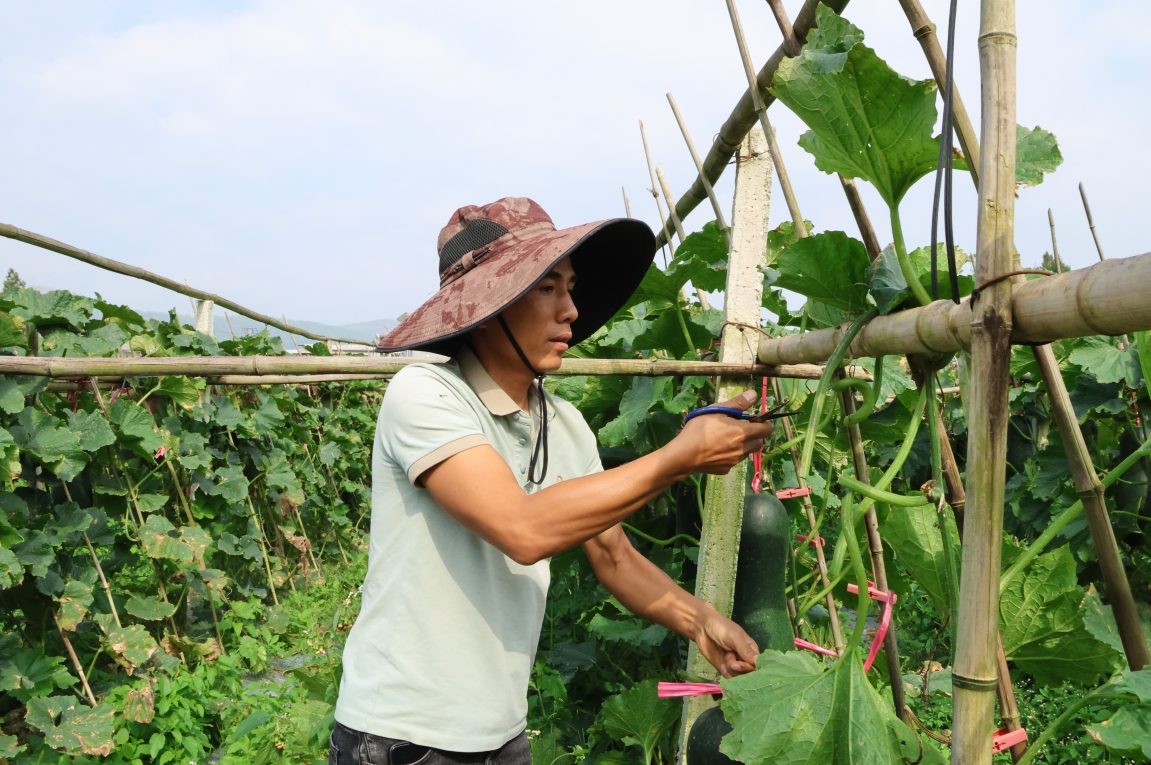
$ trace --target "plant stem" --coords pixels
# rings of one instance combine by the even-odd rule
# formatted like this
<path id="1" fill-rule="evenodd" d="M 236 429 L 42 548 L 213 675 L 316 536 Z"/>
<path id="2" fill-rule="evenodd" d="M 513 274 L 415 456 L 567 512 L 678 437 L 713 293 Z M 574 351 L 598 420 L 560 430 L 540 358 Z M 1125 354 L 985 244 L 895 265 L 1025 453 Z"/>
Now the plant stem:
<path id="1" fill-rule="evenodd" d="M 697 546 L 701 545 L 699 540 L 685 533 L 677 534 L 665 540 L 661 540 L 647 534 L 624 522 L 621 526 L 629 532 L 657 546 L 665 546 L 673 543 L 678 540 L 682 539 L 691 542 Z"/>
<path id="2" fill-rule="evenodd" d="M 848 492 L 843 499 L 842 516 L 843 524 L 841 533 L 846 534 L 848 554 L 859 591 L 859 602 L 857 610 L 855 627 L 842 655 L 845 656 L 859 646 L 862 640 L 869 603 L 869 584 L 860 549 L 855 534 L 855 522 L 854 503 L 852 493 Z"/>
<path id="3" fill-rule="evenodd" d="M 929 500 L 925 495 L 904 496 L 885 491 L 863 483 L 847 475 L 842 475 L 839 480 L 844 487 L 856 492 L 874 501 L 901 507 L 917 507 L 929 504 Z"/>
<path id="4" fill-rule="evenodd" d="M 928 410 L 927 414 L 932 451 L 932 459 L 933 491 L 941 539 L 949 604 L 950 617 L 949 621 L 953 640 L 958 619 L 958 577 L 944 505 L 941 447 L 939 427 L 939 417 L 935 389 L 935 374 L 928 374 L 923 386 L 927 392 Z"/>
<path id="5" fill-rule="evenodd" d="M 931 297 L 921 283 L 911 264 L 904 240 L 898 208 L 898 203 L 890 208 L 890 218 L 895 250 L 902 274 L 919 303 L 924 306 L 932 302 Z"/>
<path id="6" fill-rule="evenodd" d="M 889 467 L 880 480 L 870 487 L 873 490 L 885 490 L 890 484 L 905 462 L 909 455 L 915 439 L 926 403 L 926 393 L 922 389 L 915 409 L 912 414 L 912 419 L 904 438 L 899 451 Z M 874 500 L 867 498 L 860 506 L 858 513 L 863 514 L 874 504 Z"/>
<path id="7" fill-rule="evenodd" d="M 92 706 L 95 707 L 97 703 L 82 666 L 79 661 L 74 649 L 64 630 L 60 625 L 55 612 L 53 610 L 52 615 L 53 620 L 56 625 L 67 652 L 80 678 L 87 696 Z"/>
<path id="8" fill-rule="evenodd" d="M 852 342 L 869 320 L 878 315 L 878 308 L 873 307 L 853 322 L 840 341 L 828 360 L 814 396 L 808 430 L 805 436 L 801 458 L 801 464 L 796 465 L 797 478 L 804 479 L 809 475 L 815 440 L 823 402 L 836 371 Z"/>

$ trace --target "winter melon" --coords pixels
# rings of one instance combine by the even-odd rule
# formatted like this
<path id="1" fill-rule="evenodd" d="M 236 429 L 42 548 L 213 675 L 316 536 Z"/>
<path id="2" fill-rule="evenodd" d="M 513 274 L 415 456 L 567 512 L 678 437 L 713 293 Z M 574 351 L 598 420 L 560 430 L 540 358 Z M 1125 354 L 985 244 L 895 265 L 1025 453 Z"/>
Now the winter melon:
<path id="1" fill-rule="evenodd" d="M 688 765 L 736 765 L 735 761 L 726 756 L 720 750 L 721 739 L 733 730 L 732 726 L 726 721 L 720 707 L 712 707 L 701 713 L 692 726 L 688 738 L 686 760 Z"/>
<path id="2" fill-rule="evenodd" d="M 741 540 L 739 551 L 732 618 L 746 630 L 761 650 L 789 651 L 794 648 L 794 633 L 786 602 L 786 583 L 790 538 L 790 522 L 784 505 L 771 493 L 749 493 L 745 497 Z"/>

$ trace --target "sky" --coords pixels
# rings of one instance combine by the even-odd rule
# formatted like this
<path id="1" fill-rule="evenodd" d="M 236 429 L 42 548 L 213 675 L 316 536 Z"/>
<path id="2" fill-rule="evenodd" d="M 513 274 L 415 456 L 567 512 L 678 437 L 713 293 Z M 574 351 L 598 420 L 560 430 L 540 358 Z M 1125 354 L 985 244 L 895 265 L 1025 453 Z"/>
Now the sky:
<path id="1" fill-rule="evenodd" d="M 437 289 L 435 237 L 456 207 L 527 195 L 541 204 L 560 227 L 624 214 L 621 187 L 626 188 L 634 215 L 658 226 L 636 120 L 644 119 L 653 153 L 678 196 L 694 178 L 694 168 L 664 95 L 672 91 L 702 152 L 747 86 L 723 1 L 647 0 L 560 3 L 520 0 L 395 2 L 286 0 L 245 2 L 0 0 L 7 35 L 0 56 L 0 98 L 7 107 L 1 125 L 0 220 L 228 297 L 258 312 L 337 324 L 395 317 L 416 307 Z M 1039 187 L 1023 191 L 1017 203 L 1017 245 L 1027 266 L 1051 248 L 1046 209 L 1054 211 L 1061 257 L 1073 268 L 1097 261 L 1076 186 L 1085 183 L 1105 254 L 1119 258 L 1151 251 L 1146 225 L 1151 154 L 1137 146 L 1151 119 L 1151 58 L 1141 46 L 1111 43 L 1118 30 L 1151 27 L 1151 5 L 1129 1 L 1018 0 L 1019 123 L 1056 133 L 1066 162 Z M 15 267 L 29 284 L 93 294 L 143 310 L 187 309 L 186 297 L 10 240 L 0 239 L 0 271 Z M 818 230 L 856 230 L 838 181 L 818 170 L 797 143 L 804 126 L 779 103 L 771 113 L 802 211 Z M 867 44 L 908 78 L 926 79 L 930 72 L 896 0 L 853 0 L 843 14 L 865 31 Z M 957 25 L 956 82 L 977 125 L 979 120 L 978 3 L 964 0 Z M 740 11 L 757 68 L 781 40 L 766 3 L 743 0 Z M 929 243 L 931 181 L 913 187 L 900 210 L 909 247 Z M 957 244 L 974 250 L 976 199 L 969 180 L 956 176 Z M 864 183 L 862 192 L 882 244 L 891 241 L 885 206 Z M 923 0 L 929 16 L 946 32 L 946 3 Z M 695 231 L 712 217 L 705 203 L 684 224 Z M 781 194 L 774 195 L 772 226 L 789 219 Z M 734 174 L 728 170 L 716 188 L 729 207 Z M 803 0 L 784 0 L 793 16 Z"/>

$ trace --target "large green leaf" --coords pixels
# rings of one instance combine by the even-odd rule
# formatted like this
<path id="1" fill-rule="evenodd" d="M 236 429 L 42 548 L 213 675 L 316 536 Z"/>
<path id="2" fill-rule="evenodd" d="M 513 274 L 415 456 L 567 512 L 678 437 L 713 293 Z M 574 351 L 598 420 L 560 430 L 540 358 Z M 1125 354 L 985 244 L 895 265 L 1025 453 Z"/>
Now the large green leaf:
<path id="1" fill-rule="evenodd" d="M 598 613 L 591 621 L 588 626 L 590 630 L 605 640 L 614 642 L 620 641 L 637 646 L 655 646 L 661 644 L 668 634 L 667 629 L 659 625 L 650 625 L 645 628 L 640 620 L 635 618 L 630 618 L 619 620 L 609 619 Z"/>
<path id="2" fill-rule="evenodd" d="M 166 517 L 155 514 L 148 517 L 146 522 L 139 530 L 139 534 L 148 555 L 153 558 L 165 558 L 190 563 L 201 558 L 211 539 L 203 529 L 197 526 L 184 526 L 176 529 Z"/>
<path id="3" fill-rule="evenodd" d="M 856 651 L 850 652 L 826 671 L 810 654 L 795 652 L 782 653 L 769 650 L 760 655 L 755 672 L 722 681 L 724 695 L 720 705 L 733 730 L 722 741 L 721 752 L 748 765 L 783 763 L 811 765 L 895 765 L 906 762 L 943 765 L 943 757 L 928 745 L 921 746 L 914 733 L 898 720 L 890 704 L 869 684 Z"/>
<path id="4" fill-rule="evenodd" d="M 667 699 L 659 699 L 657 693 L 657 681 L 646 680 L 635 685 L 630 689 L 608 699 L 601 713 L 601 721 L 607 734 L 617 740 L 630 744 L 638 744 L 644 751 L 645 763 L 651 763 L 662 739 L 680 719 L 681 704 Z"/>
<path id="5" fill-rule="evenodd" d="M 92 586 L 84 582 L 73 579 L 66 584 L 63 594 L 57 599 L 60 604 L 57 619 L 61 628 L 65 630 L 74 631 L 83 620 L 93 601 L 93 593 Z"/>
<path id="6" fill-rule="evenodd" d="M 64 657 L 46 656 L 41 647 L 32 649 L 20 648 L 7 660 L 0 664 L 0 690 L 7 691 L 23 703 L 33 696 L 51 693 L 54 688 L 67 688 L 78 682 L 64 666 Z"/>
<path id="7" fill-rule="evenodd" d="M 7 313 L 0 313 L 0 347 L 27 347 L 27 338 L 25 321 L 22 317 Z"/>
<path id="8" fill-rule="evenodd" d="M 862 43 L 863 33 L 822 4 L 816 11 L 818 30 L 809 36 L 800 57 L 785 58 L 778 68 L 771 91 L 812 128 L 800 138 L 800 145 L 814 156 L 818 168 L 829 173 L 839 173 L 848 178 L 861 178 L 873 184 L 890 208 L 895 208 L 911 186 L 938 165 L 939 139 L 931 134 L 937 118 L 936 101 L 937 88 L 933 79 L 914 81 L 900 75 Z"/>
<path id="9" fill-rule="evenodd" d="M 147 663 L 159 649 L 159 645 L 142 625 L 133 625 L 126 627 L 117 627 L 112 614 L 98 614 L 93 618 L 101 627 L 105 633 L 109 649 L 116 658 L 117 662 L 127 667 L 130 671 Z"/>
<path id="10" fill-rule="evenodd" d="M 695 265 L 691 266 L 691 281 L 693 286 L 708 292 L 724 291 L 726 284 L 726 271 L 728 251 L 725 239 L 716 221 L 710 221 L 704 225 L 703 229 L 688 235 L 675 252 L 671 269 L 681 269 L 694 261 L 705 264 L 708 268 L 701 268 Z"/>
<path id="11" fill-rule="evenodd" d="M 66 696 L 30 699 L 25 721 L 45 733 L 45 742 L 53 748 L 93 755 L 108 756 L 112 749 L 113 724 L 114 708 L 101 704 L 93 708 L 80 704 L 74 697 Z"/>
<path id="12" fill-rule="evenodd" d="M 621 445 L 635 436 L 640 423 L 645 419 L 651 409 L 666 396 L 673 378 L 661 377 L 633 377 L 630 389 L 624 393 L 619 405 L 620 415 L 599 431 L 598 438 L 601 444 L 608 447 Z"/>
<path id="13" fill-rule="evenodd" d="M 1037 126 L 1034 131 L 1017 124 L 1016 151 L 1016 183 L 1021 186 L 1035 186 L 1043 182 L 1045 172 L 1053 172 L 1064 161 L 1054 135 Z"/>
<path id="14" fill-rule="evenodd" d="M 110 408 L 110 417 L 114 425 L 118 427 L 121 442 L 143 457 L 152 457 L 156 451 L 165 445 L 163 435 L 157 431 L 153 416 L 148 410 L 121 396 Z"/>
<path id="15" fill-rule="evenodd" d="M 169 376 L 161 379 L 159 392 L 171 398 L 176 404 L 185 409 L 190 410 L 200 401 L 201 392 L 204 388 L 206 382 L 201 378 L 194 378 Z"/>
<path id="16" fill-rule="evenodd" d="M 1094 336 L 1077 339 L 1076 348 L 1070 353 L 1069 362 L 1094 375 L 1099 383 L 1116 383 L 1125 379 L 1130 355 L 1119 350 L 1109 338 Z"/>
<path id="17" fill-rule="evenodd" d="M 78 436 L 80 447 L 86 452 L 94 452 L 115 442 L 115 435 L 103 414 L 98 411 L 89 412 L 81 410 L 68 413 L 69 423 L 68 427 Z"/>
<path id="18" fill-rule="evenodd" d="M 1006 657 L 1044 684 L 1056 684 L 1069 680 L 1088 684 L 1118 669 L 1122 655 L 1111 646 L 1092 635 L 1085 623 L 1088 593 L 1078 586 L 1075 561 L 1067 545 L 1038 557 L 1000 593 L 1000 629 Z M 1006 569 L 1018 556 L 1021 550 L 1005 542 L 1002 562 Z"/>
<path id="19" fill-rule="evenodd" d="M 172 615 L 175 611 L 175 605 L 163 601 L 155 596 L 141 596 L 133 593 L 125 605 L 125 609 L 129 614 L 146 621 L 156 621 L 164 619 Z"/>
<path id="20" fill-rule="evenodd" d="M 10 550 L 6 548 L 0 547 L 0 589 L 6 589 L 12 586 L 20 584 L 23 580 L 24 573 L 23 566 L 15 554 Z"/>
<path id="21" fill-rule="evenodd" d="M 880 257 L 870 265 L 868 273 L 868 285 L 871 293 L 882 314 L 886 314 L 902 306 L 913 294 L 901 270 L 893 246 L 888 245 L 882 252 Z M 930 247 L 923 247 L 912 251 L 908 256 L 913 269 L 918 276 L 920 282 L 930 295 L 931 290 L 930 267 Z M 939 299 L 951 299 L 951 293 L 945 244 L 941 243 L 937 246 Z M 973 278 L 962 274 L 958 276 L 960 297 L 970 294 L 974 286 Z M 961 270 L 969 260 L 965 252 L 956 247 L 956 267 Z"/>
<path id="22" fill-rule="evenodd" d="M 53 415 L 35 408 L 27 408 L 20 412 L 17 425 L 11 428 L 11 433 L 20 449 L 34 455 L 60 479 L 69 482 L 79 474 L 88 461 L 88 456 L 81 447 L 80 438 Z"/>
<path id="23" fill-rule="evenodd" d="M 559 734 L 557 730 L 553 729 L 544 734 L 538 735 L 531 739 L 530 748 L 532 765 L 571 765 L 574 761 L 574 757 L 563 748 L 558 742 Z M 600 763 L 600 758 L 595 761 Z"/>
<path id="24" fill-rule="evenodd" d="M 87 297 L 77 296 L 62 290 L 57 290 L 44 293 L 32 288 L 9 290 L 4 297 L 16 304 L 11 313 L 35 324 L 42 334 L 46 328 L 70 325 L 79 328 L 85 326 L 91 317 L 95 306 L 94 301 Z"/>
<path id="25" fill-rule="evenodd" d="M 932 505 L 922 505 L 914 508 L 891 507 L 882 521 L 883 539 L 895 552 L 911 576 L 931 598 L 939 614 L 950 613 L 950 607 L 943 545 L 935 509 Z M 960 561 L 959 534 L 952 519 L 948 516 L 949 531 L 953 549 L 953 560 Z"/>
<path id="26" fill-rule="evenodd" d="M 226 466 L 216 470 L 217 483 L 209 491 L 210 495 L 223 497 L 226 501 L 234 503 L 242 502 L 248 495 L 249 483 L 243 472 L 243 468 L 239 466 Z"/>
<path id="27" fill-rule="evenodd" d="M 869 262 L 865 247 L 862 243 L 838 231 L 830 231 L 802 239 L 783 250 L 777 259 L 774 267 L 780 272 L 774 286 L 793 291 L 846 312 L 859 313 L 868 308 L 867 277 Z"/>

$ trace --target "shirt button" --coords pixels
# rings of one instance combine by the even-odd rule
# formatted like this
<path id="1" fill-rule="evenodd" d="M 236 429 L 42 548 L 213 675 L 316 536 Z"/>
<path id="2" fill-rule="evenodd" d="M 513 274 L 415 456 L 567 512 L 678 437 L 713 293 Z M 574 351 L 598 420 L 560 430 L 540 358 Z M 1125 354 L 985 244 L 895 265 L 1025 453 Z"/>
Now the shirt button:
<path id="1" fill-rule="evenodd" d="M 518 440 L 520 445 L 525 445 L 526 443 L 526 439 L 522 438 Z"/>
<path id="2" fill-rule="evenodd" d="M 519 470 L 522 473 L 520 474 L 525 474 L 526 472 L 526 467 L 521 466 Z"/>

